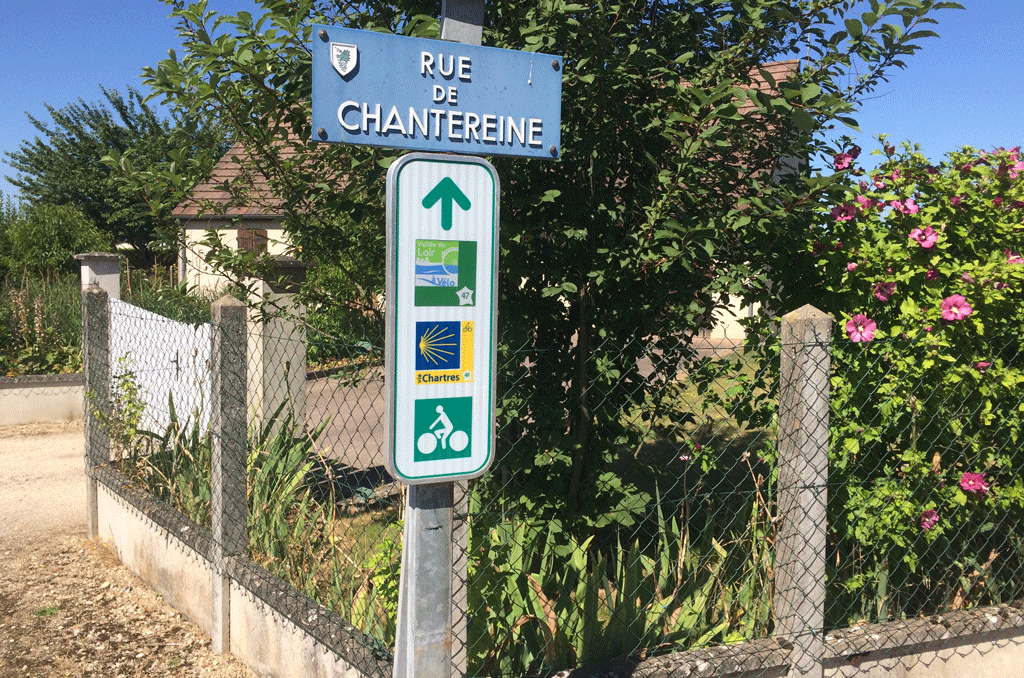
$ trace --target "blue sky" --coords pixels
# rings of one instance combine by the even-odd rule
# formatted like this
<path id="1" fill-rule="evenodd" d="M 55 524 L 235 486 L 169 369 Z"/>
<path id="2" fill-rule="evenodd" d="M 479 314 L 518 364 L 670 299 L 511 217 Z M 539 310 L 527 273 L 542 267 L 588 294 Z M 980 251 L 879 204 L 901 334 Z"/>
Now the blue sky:
<path id="1" fill-rule="evenodd" d="M 857 116 L 862 133 L 850 132 L 867 152 L 877 146 L 872 137 L 887 132 L 894 141 L 912 140 L 921 144 L 926 155 L 936 161 L 963 144 L 986 148 L 1024 145 L 1024 0 L 960 0 L 967 9 L 938 12 L 940 38 L 925 39 L 923 50 L 908 60 L 908 70 L 896 72 L 889 83 L 883 83 Z M 44 103 L 58 108 L 81 98 L 90 103 L 102 100 L 100 85 L 124 91 L 130 85 L 141 89 L 140 72 L 144 66 L 154 66 L 178 43 L 168 7 L 158 0 L 1 0 L 0 5 L 0 102 L 0 177 L 14 173 L 1 156 L 37 136 L 25 113 L 47 120 Z M 252 0 L 209 0 L 210 9 L 231 13 L 252 7 Z M 0 178 L 0 192 L 10 196 L 14 189 Z"/>

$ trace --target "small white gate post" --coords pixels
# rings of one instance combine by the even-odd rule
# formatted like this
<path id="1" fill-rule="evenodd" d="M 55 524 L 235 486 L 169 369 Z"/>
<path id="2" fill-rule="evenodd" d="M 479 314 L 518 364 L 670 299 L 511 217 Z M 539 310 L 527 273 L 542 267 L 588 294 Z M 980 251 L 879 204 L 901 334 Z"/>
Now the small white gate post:
<path id="1" fill-rule="evenodd" d="M 91 285 L 97 285 L 105 291 L 110 299 L 120 300 L 120 261 L 123 257 L 119 254 L 99 252 L 91 252 L 73 255 L 75 259 L 79 261 L 81 266 L 81 286 L 83 291 Z"/>
<path id="2" fill-rule="evenodd" d="M 105 426 L 111 415 L 110 390 L 110 318 L 109 299 L 120 299 L 120 254 L 92 252 L 75 255 L 81 266 L 83 371 L 84 375 L 85 471 L 87 487 L 87 533 L 91 539 L 99 538 L 97 482 L 94 473 L 95 468 L 110 462 L 110 440 Z"/>
<path id="3" fill-rule="evenodd" d="M 95 475 L 95 468 L 110 463 L 110 439 L 106 426 L 111 417 L 110 386 L 110 311 L 107 291 L 96 285 L 89 285 L 82 293 L 82 327 L 84 391 L 85 457 L 87 534 L 91 540 L 99 538 L 97 481 Z"/>

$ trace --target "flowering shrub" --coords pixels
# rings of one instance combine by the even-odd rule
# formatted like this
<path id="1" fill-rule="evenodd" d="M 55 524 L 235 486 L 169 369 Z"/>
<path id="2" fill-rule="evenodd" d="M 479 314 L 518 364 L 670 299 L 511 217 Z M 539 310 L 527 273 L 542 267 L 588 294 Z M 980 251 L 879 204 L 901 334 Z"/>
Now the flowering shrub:
<path id="1" fill-rule="evenodd" d="M 884 145 L 884 161 L 870 175 L 856 165 L 857 148 L 837 154 L 834 165 L 846 190 L 837 204 L 822 209 L 822 222 L 810 239 L 822 279 L 821 304 L 837 318 L 832 385 L 833 418 L 830 505 L 833 555 L 833 623 L 916 614 L 1024 596 L 1024 488 L 1022 484 L 1024 428 L 1024 250 L 1024 155 L 1017 149 L 986 152 L 963 149 L 936 166 L 907 145 L 900 151 Z"/>

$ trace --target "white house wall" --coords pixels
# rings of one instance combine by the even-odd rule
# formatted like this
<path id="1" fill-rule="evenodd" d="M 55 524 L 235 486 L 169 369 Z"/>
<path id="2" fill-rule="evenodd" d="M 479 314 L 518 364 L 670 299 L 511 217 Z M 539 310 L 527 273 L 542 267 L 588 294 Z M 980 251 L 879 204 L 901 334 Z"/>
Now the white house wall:
<path id="1" fill-rule="evenodd" d="M 210 248 L 200 244 L 206 239 L 207 231 L 199 228 L 186 228 L 184 236 L 185 246 L 180 268 L 179 280 L 187 282 L 187 286 L 216 291 L 228 285 L 228 279 L 219 273 L 204 260 Z M 261 224 L 252 224 L 253 229 L 266 229 L 268 239 L 268 254 L 275 256 L 289 254 L 289 245 L 283 230 L 278 227 L 267 227 Z M 225 245 L 235 250 L 238 246 L 238 229 L 219 229 L 218 234 Z"/>

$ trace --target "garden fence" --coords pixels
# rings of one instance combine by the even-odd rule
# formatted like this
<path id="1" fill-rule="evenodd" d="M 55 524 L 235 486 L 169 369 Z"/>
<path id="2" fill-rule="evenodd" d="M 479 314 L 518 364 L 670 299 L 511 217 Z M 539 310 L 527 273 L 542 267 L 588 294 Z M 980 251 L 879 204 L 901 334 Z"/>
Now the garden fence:
<path id="1" fill-rule="evenodd" d="M 986 383 L 983 366 L 971 388 L 1000 391 L 995 401 L 901 379 L 897 369 L 871 384 L 850 368 L 873 350 L 879 361 L 920 360 L 926 344 L 908 338 L 855 347 L 834 339 L 832 319 L 808 306 L 782 320 L 779 333 L 743 343 L 692 336 L 638 338 L 628 347 L 596 342 L 587 349 L 588 380 L 562 350 L 540 345 L 535 337 L 500 342 L 498 457 L 488 476 L 458 489 L 454 521 L 453 676 L 537 676 L 582 665 L 603 665 L 624 675 L 646 666 L 662 675 L 817 675 L 834 658 L 931 638 L 939 615 L 996 604 L 1003 626 L 1019 628 L 1024 622 L 1006 612 L 1022 595 L 1022 486 L 1015 423 L 1024 407 L 1019 390 Z M 365 675 L 387 675 L 394 641 L 402 538 L 403 489 L 384 470 L 383 328 L 375 315 L 359 314 L 347 332 L 318 330 L 286 294 L 259 311 L 226 296 L 212 306 L 208 399 L 182 407 L 173 400 L 172 370 L 116 353 L 114 331 L 142 336 L 133 314 L 94 286 L 83 294 L 90 502 L 104 476 L 148 492 L 209 532 L 214 572 L 214 618 L 223 620 L 213 647 L 226 651 L 229 581 L 280 578 L 291 588 L 276 604 L 285 615 L 305 596 L 321 605 L 321 613 L 298 621 L 311 633 L 342 652 Z M 153 429 L 146 402 L 166 403 L 166 425 Z M 928 628 L 910 633 L 907 620 L 932 618 Z M 145 343 L 158 345 L 160 331 L 148 328 Z M 587 404 L 583 420 L 568 404 Z M 1021 360 L 1011 349 L 1000 360 Z M 858 627 L 874 629 L 858 641 Z"/>

